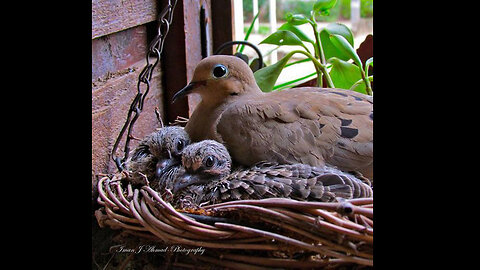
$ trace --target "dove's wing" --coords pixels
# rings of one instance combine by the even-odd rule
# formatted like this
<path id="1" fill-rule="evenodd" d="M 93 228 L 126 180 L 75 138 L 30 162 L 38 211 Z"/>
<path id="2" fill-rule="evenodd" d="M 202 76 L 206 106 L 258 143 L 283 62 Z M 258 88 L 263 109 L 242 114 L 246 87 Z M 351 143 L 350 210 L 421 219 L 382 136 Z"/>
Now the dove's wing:
<path id="1" fill-rule="evenodd" d="M 373 159 L 373 102 L 371 97 L 351 91 L 339 89 L 305 88 L 296 88 L 259 95 L 247 96 L 233 103 L 223 111 L 216 126 L 217 132 L 229 150 L 234 160 L 244 165 L 250 166 L 260 161 L 265 160 L 281 163 L 302 163 L 314 166 L 321 166 L 327 163 L 344 170 L 359 170 L 366 176 L 365 169 L 370 170 Z"/>

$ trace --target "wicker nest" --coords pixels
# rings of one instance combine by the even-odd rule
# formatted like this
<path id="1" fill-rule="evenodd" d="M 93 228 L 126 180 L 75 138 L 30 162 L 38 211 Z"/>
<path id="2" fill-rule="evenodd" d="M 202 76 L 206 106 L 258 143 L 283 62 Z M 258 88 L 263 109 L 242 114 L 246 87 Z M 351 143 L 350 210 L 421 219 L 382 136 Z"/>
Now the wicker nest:
<path id="1" fill-rule="evenodd" d="M 201 247 L 206 250 L 205 255 L 193 257 L 197 267 L 203 262 L 233 269 L 263 269 L 271 267 L 292 268 L 361 268 L 373 265 L 373 198 L 354 199 L 328 203 L 320 202 L 307 202 L 281 198 L 232 201 L 203 207 L 194 211 L 175 209 L 157 192 L 148 186 L 136 188 L 126 181 L 121 173 L 101 178 L 98 183 L 99 196 L 97 200 L 102 207 L 95 212 L 100 227 L 108 226 L 114 229 L 121 229 L 128 233 L 166 244 L 193 247 Z"/>

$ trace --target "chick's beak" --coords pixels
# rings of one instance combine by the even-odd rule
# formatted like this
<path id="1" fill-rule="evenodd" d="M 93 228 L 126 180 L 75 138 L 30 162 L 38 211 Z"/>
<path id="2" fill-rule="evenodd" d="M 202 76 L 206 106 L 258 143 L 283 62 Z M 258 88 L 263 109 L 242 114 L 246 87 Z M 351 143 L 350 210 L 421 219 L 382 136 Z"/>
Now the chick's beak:
<path id="1" fill-rule="evenodd" d="M 191 93 L 196 88 L 202 85 L 205 85 L 205 81 L 195 81 L 197 82 L 192 82 L 180 90 L 176 93 L 175 94 L 172 99 L 173 99 L 172 103 L 174 103 L 179 99 Z"/>
<path id="2" fill-rule="evenodd" d="M 158 161 L 156 165 L 156 169 L 155 174 L 156 178 L 159 178 L 172 167 L 177 166 L 181 164 L 181 161 L 175 158 L 170 158 L 172 159 L 163 159 Z"/>

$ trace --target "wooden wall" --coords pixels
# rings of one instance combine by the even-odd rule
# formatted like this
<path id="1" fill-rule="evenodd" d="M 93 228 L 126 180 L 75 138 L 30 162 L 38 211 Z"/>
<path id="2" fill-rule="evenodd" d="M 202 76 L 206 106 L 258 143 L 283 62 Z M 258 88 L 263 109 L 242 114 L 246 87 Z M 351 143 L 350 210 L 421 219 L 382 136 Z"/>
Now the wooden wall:
<path id="1" fill-rule="evenodd" d="M 149 41 L 148 33 L 149 23 L 154 22 L 158 11 L 156 1 L 152 0 L 145 1 L 139 0 L 130 1 L 104 0 L 92 0 L 92 189 L 95 190 L 97 175 L 101 173 L 111 173 L 116 171 L 115 165 L 112 161 L 110 154 L 113 145 L 125 121 L 130 104 L 136 93 L 137 78 L 145 63 L 145 57 Z M 135 126 L 134 136 L 142 137 L 153 131 L 157 126 L 153 109 L 157 105 L 162 112 L 164 108 L 162 100 L 163 92 L 161 81 L 161 69 L 156 69 L 153 76 L 150 93 L 145 102 L 145 108 Z M 122 145 L 120 145 L 118 155 L 122 156 Z"/>
<path id="2" fill-rule="evenodd" d="M 112 147 L 126 119 L 129 107 L 137 91 L 138 75 L 145 65 L 145 59 L 149 43 L 157 33 L 157 14 L 166 6 L 167 0 L 132 0 L 128 1 L 114 0 L 92 0 L 92 199 L 96 198 L 96 185 L 99 174 L 115 173 L 117 169 L 111 157 Z M 199 97 L 193 96 L 171 105 L 171 99 L 174 94 L 189 82 L 193 75 L 193 71 L 197 63 L 204 57 L 211 54 L 214 49 L 223 43 L 232 39 L 233 0 L 179 0 L 174 12 L 173 22 L 166 39 L 160 64 L 156 68 L 153 74 L 150 90 L 144 104 L 144 108 L 134 127 L 133 135 L 138 138 L 142 138 L 159 127 L 154 111 L 155 106 L 159 108 L 165 123 L 173 122 L 177 116 L 188 117 L 199 101 Z M 123 139 L 117 150 L 117 155 L 123 157 Z M 132 148 L 139 142 L 134 140 L 130 144 Z"/>

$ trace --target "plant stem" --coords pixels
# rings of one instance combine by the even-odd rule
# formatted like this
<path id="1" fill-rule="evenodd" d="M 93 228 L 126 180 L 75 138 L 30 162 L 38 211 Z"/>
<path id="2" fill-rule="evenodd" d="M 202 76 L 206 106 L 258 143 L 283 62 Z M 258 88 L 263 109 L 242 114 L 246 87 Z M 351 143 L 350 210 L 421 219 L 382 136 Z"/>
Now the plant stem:
<path id="1" fill-rule="evenodd" d="M 320 39 L 320 35 L 317 29 L 317 25 L 315 21 L 314 20 L 312 25 L 311 23 L 314 33 L 316 42 L 315 44 L 317 45 L 317 49 L 319 53 L 320 61 L 324 66 L 326 61 L 322 45 Z"/>
<path id="2" fill-rule="evenodd" d="M 317 74 L 317 86 L 319 87 L 323 87 L 323 84 L 322 73 L 316 65 L 315 67 Z M 320 57 L 320 50 L 318 46 L 317 47 L 318 42 L 317 35 L 315 34 L 316 43 L 314 43 L 312 44 L 314 48 L 315 55 L 314 55 L 316 59 L 319 59 Z M 316 25 L 315 23 L 310 23 L 313 29 L 314 33 L 316 33 Z"/>
<path id="3" fill-rule="evenodd" d="M 316 70 L 317 76 L 317 87 L 323 87 L 323 79 L 322 75 L 323 73 L 315 64 L 314 66 Z"/>
<path id="4" fill-rule="evenodd" d="M 269 55 L 274 51 L 280 48 L 280 45 L 279 45 L 275 48 L 274 48 L 271 50 L 267 52 L 262 56 L 265 57 Z"/>
<path id="5" fill-rule="evenodd" d="M 370 81 L 367 77 L 366 79 L 365 73 L 361 67 L 360 69 L 362 78 L 365 83 L 366 87 L 366 91 L 368 95 L 373 95 L 373 90 L 372 92 Z"/>
<path id="6" fill-rule="evenodd" d="M 286 64 L 285 67 L 285 68 L 291 66 L 295 64 L 306 62 L 310 60 L 309 58 L 305 58 L 305 59 L 300 60 L 290 63 Z"/>
<path id="7" fill-rule="evenodd" d="M 313 12 L 311 15 L 311 19 L 309 22 L 312 26 L 315 38 L 315 45 L 316 56 L 320 58 L 320 63 L 324 66 L 326 62 L 324 53 L 320 38 L 320 36 L 317 27 L 318 26 L 315 20 L 315 16 Z M 321 75 L 320 74 L 317 80 L 317 86 L 322 87 L 323 80 Z M 323 72 L 324 74 L 327 72 Z"/>
<path id="8" fill-rule="evenodd" d="M 321 63 L 314 57 L 309 53 L 305 51 L 300 50 L 296 50 L 291 52 L 288 54 L 290 56 L 296 53 L 300 53 L 303 54 L 311 59 L 314 64 L 314 66 L 320 70 L 326 78 L 328 87 L 333 88 L 335 87 L 331 78 L 329 74 L 326 69 L 326 66 Z M 318 77 L 317 82 L 319 78 Z"/>

